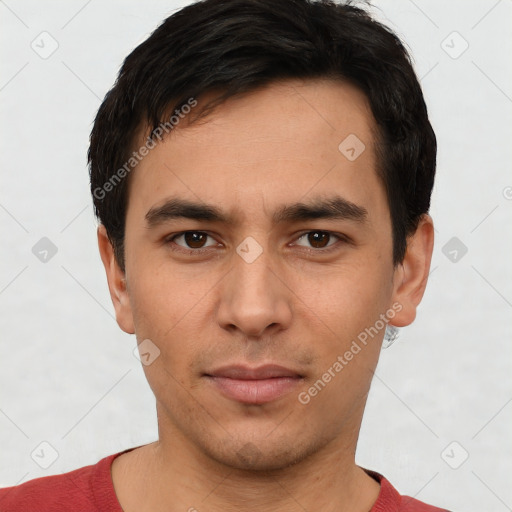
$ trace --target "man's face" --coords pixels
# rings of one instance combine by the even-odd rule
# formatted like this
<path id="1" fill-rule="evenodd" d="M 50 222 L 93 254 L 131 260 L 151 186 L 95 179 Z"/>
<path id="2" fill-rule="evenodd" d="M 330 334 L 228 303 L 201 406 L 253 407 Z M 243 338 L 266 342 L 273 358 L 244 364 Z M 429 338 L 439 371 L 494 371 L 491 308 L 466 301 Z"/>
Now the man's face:
<path id="1" fill-rule="evenodd" d="M 325 81 L 280 83 L 223 104 L 204 122 L 186 127 L 186 119 L 142 160 L 131 177 L 125 239 L 127 303 L 124 307 L 135 328 L 138 342 L 149 339 L 161 353 L 144 371 L 157 400 L 161 443 L 177 437 L 198 453 L 233 467 L 263 469 L 280 468 L 327 448 L 334 450 L 355 441 L 384 331 L 378 320 L 392 307 L 396 287 L 392 259 L 392 228 L 384 187 L 377 176 L 374 149 L 373 118 L 363 94 L 347 84 Z M 180 205 L 165 206 L 171 200 L 186 201 L 218 210 L 222 218 L 174 216 Z M 337 199 L 338 216 L 314 215 L 309 209 Z M 363 345 L 360 334 L 373 326 L 372 336 Z M 292 208 L 299 202 L 308 208 Z"/>

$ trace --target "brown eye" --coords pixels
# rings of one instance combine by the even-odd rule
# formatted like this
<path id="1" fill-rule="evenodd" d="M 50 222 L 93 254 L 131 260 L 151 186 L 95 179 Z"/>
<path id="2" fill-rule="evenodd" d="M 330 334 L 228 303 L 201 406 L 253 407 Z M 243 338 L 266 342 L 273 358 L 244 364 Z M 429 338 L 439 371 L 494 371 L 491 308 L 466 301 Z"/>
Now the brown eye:
<path id="1" fill-rule="evenodd" d="M 329 233 L 318 231 L 314 231 L 307 234 L 308 241 L 312 247 L 317 248 L 324 248 L 328 244 L 331 235 Z"/>
<path id="2" fill-rule="evenodd" d="M 306 233 L 299 237 L 297 245 L 315 249 L 325 249 L 329 248 L 334 245 L 337 239 L 341 239 L 341 237 L 333 233 L 326 231 L 322 231 L 316 230 L 314 231 L 310 231 Z"/>
<path id="3" fill-rule="evenodd" d="M 187 245 L 192 248 L 201 248 L 206 240 L 207 239 L 207 235 L 203 233 L 197 232 L 188 232 L 184 234 L 184 239 Z"/>
<path id="4" fill-rule="evenodd" d="M 316 230 L 308 231 L 302 233 L 293 245 L 297 245 L 306 249 L 311 254 L 315 253 L 322 254 L 326 254 L 330 251 L 335 251 L 341 249 L 344 245 L 352 243 L 349 237 L 341 233 L 334 233 L 331 231 Z"/>
<path id="5" fill-rule="evenodd" d="M 214 239 L 206 233 L 202 232 L 188 231 L 179 234 L 172 237 L 170 241 L 174 242 L 177 245 L 185 249 L 200 249 L 210 247 L 216 244 Z M 212 239 L 214 243 L 210 243 L 210 245 L 206 245 L 208 238 Z"/>

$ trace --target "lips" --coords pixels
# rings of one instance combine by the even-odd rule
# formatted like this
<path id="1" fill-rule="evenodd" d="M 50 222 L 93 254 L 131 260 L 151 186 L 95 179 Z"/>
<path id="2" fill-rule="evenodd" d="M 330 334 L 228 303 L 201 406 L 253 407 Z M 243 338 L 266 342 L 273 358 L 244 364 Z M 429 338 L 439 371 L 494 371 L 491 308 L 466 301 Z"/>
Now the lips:
<path id="1" fill-rule="evenodd" d="M 214 387 L 219 392 L 226 398 L 246 404 L 259 405 L 276 400 L 294 390 L 303 381 L 303 376 L 294 370 L 277 365 L 266 365 L 255 368 L 238 365 L 233 365 L 220 368 L 204 375 Z"/>
<path id="2" fill-rule="evenodd" d="M 278 365 L 266 365 L 255 368 L 251 368 L 240 365 L 234 365 L 221 368 L 212 372 L 210 376 L 246 380 L 257 380 L 284 377 L 300 377 L 302 376 L 295 371 Z"/>

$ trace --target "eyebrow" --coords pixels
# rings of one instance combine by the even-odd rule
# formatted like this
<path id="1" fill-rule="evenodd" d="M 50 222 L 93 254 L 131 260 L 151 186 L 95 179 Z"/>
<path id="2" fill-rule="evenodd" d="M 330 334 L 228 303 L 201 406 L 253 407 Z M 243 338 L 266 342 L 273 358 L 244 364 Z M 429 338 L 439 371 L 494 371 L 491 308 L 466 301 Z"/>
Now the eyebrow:
<path id="1" fill-rule="evenodd" d="M 368 217 L 367 209 L 339 196 L 324 199 L 318 198 L 306 203 L 302 202 L 282 206 L 272 214 L 274 224 L 285 222 L 293 222 L 322 219 L 351 220 L 362 224 Z M 198 203 L 178 198 L 169 198 L 163 205 L 152 207 L 145 215 L 147 226 L 151 228 L 176 218 L 183 218 L 201 221 L 216 222 L 228 224 L 235 224 L 234 219 L 216 206 L 202 203 Z"/>

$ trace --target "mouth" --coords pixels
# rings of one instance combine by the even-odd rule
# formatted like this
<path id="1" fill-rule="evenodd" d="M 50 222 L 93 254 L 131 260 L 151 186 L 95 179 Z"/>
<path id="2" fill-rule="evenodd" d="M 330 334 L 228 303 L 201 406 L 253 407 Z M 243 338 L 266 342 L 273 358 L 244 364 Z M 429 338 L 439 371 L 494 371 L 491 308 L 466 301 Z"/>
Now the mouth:
<path id="1" fill-rule="evenodd" d="M 266 365 L 255 368 L 251 368 L 240 365 L 234 365 L 220 368 L 203 376 L 226 398 L 245 404 L 258 405 L 274 401 L 293 391 L 303 381 L 304 376 L 293 370 L 277 365 Z"/>

